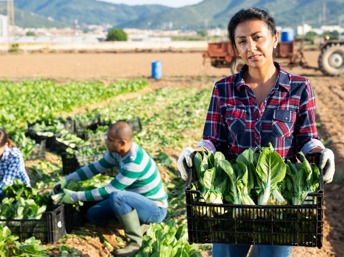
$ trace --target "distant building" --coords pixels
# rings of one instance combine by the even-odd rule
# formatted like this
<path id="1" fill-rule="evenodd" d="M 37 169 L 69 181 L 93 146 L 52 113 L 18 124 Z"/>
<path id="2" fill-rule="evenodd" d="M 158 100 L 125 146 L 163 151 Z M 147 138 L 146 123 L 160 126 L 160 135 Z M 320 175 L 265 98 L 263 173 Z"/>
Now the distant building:
<path id="1" fill-rule="evenodd" d="M 307 34 L 308 32 L 312 30 L 312 26 L 311 26 L 307 24 L 304 24 L 300 26 L 297 26 L 297 32 L 296 30 L 297 35 L 303 36 Z"/>
<path id="2" fill-rule="evenodd" d="M 8 35 L 8 17 L 0 14 L 0 36 L 3 37 L 7 37 Z"/>
<path id="3" fill-rule="evenodd" d="M 340 34 L 344 32 L 344 29 L 337 25 L 333 26 L 321 26 L 320 29 L 325 32 L 326 31 L 331 32 L 336 31 Z"/>
<path id="4" fill-rule="evenodd" d="M 338 31 L 339 35 L 340 34 L 344 33 L 344 28 L 340 27 L 342 26 L 336 25 L 330 26 L 324 25 L 319 28 L 311 28 L 313 27 L 307 24 L 303 24 L 302 26 L 298 26 L 297 29 L 297 35 L 305 36 L 307 33 L 311 31 L 317 33 L 315 34 L 321 35 L 325 32 L 329 32 Z"/>

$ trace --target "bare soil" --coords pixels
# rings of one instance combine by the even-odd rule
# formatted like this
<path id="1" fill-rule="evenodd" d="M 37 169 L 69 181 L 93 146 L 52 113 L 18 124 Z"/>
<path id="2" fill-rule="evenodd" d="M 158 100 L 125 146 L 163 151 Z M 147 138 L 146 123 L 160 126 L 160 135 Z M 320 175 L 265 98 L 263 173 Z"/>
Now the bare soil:
<path id="1" fill-rule="evenodd" d="M 0 55 L 0 79 L 20 81 L 30 79 L 51 79 L 58 82 L 96 80 L 104 81 L 105 83 L 120 79 L 139 77 L 146 77 L 149 81 L 150 86 L 148 90 L 169 86 L 199 86 L 207 83 L 210 88 L 217 79 L 231 74 L 229 69 L 218 69 L 210 66 L 209 61 L 204 64 L 201 53 L 108 53 L 89 54 L 85 53 L 80 54 L 74 53 L 67 54 L 63 53 L 47 53 L 45 54 L 8 54 Z M 324 199 L 324 215 L 323 248 L 319 248 L 293 247 L 292 256 L 301 256 L 305 257 L 312 256 L 324 257 L 331 256 L 344 256 L 344 223 L 341 217 L 343 213 L 344 199 L 343 175 L 344 171 L 344 128 L 342 120 L 344 119 L 344 77 L 325 77 L 317 68 L 318 51 L 305 51 L 305 57 L 309 67 L 288 67 L 288 59 L 278 60 L 288 71 L 308 77 L 311 81 L 316 94 L 318 121 L 322 124 L 319 131 L 329 147 L 334 151 L 336 158 L 336 182 L 325 186 Z M 77 248 L 80 256 L 88 257 L 107 256 L 111 249 L 110 245 L 104 245 L 98 237 L 86 236 L 82 238 L 67 238 L 64 244 Z M 162 80 L 151 79 L 151 61 L 162 61 Z M 115 246 L 116 240 L 104 232 L 105 237 Z M 204 252 L 203 256 L 211 256 L 211 252 Z"/>

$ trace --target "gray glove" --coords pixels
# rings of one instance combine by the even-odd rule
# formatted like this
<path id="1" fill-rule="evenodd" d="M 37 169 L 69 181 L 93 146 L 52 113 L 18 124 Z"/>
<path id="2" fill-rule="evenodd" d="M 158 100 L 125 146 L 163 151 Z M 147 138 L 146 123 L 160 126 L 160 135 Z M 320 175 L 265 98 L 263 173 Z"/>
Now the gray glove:
<path id="1" fill-rule="evenodd" d="M 188 174 L 185 166 L 184 165 L 184 158 L 188 167 L 192 167 L 192 159 L 190 158 L 190 154 L 195 151 L 190 147 L 188 147 L 183 150 L 178 159 L 177 164 L 178 169 L 181 175 L 181 178 L 185 181 L 187 181 L 188 177 Z"/>
<path id="2" fill-rule="evenodd" d="M 323 179 L 324 183 L 331 183 L 333 179 L 335 172 L 335 166 L 334 155 L 333 151 L 327 148 L 322 151 L 320 156 L 319 167 L 323 172 Z"/>

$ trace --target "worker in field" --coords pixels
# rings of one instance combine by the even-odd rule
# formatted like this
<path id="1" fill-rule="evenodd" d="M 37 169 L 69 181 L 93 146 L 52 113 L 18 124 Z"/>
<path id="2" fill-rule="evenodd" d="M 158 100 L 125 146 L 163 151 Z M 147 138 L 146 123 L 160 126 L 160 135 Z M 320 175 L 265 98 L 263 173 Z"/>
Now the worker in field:
<path id="1" fill-rule="evenodd" d="M 185 159 L 191 161 L 189 157 L 193 151 L 222 152 L 228 160 L 233 160 L 246 149 L 266 147 L 271 143 L 276 152 L 283 158 L 295 160 L 296 154 L 302 151 L 306 156 L 311 153 L 318 152 L 320 156 L 319 168 L 323 171 L 323 179 L 326 184 L 331 182 L 335 172 L 334 153 L 329 149 L 325 148 L 319 138 L 316 126 L 315 101 L 314 92 L 310 81 L 306 78 L 289 73 L 278 63 L 273 61 L 273 50 L 278 44 L 279 36 L 274 19 L 266 11 L 256 8 L 239 10 L 230 20 L 228 26 L 229 39 L 234 48 L 241 57 L 245 64 L 238 73 L 221 79 L 215 83 L 212 94 L 203 132 L 203 139 L 193 148 L 188 147 L 182 151 L 178 161 L 178 168 L 183 179 L 187 179 L 187 174 L 183 164 Z M 246 257 L 251 245 L 229 244 L 213 244 L 212 257 Z M 291 246 L 257 245 L 259 257 L 290 257 Z"/>
<path id="2" fill-rule="evenodd" d="M 108 169 L 116 166 L 119 170 L 118 175 L 106 186 L 92 190 L 75 192 L 67 189 L 63 189 L 64 195 L 61 202 L 70 204 L 80 201 L 99 201 L 87 211 L 87 218 L 93 223 L 100 226 L 105 226 L 117 218 L 123 226 L 128 242 L 125 248 L 115 250 L 113 254 L 116 256 L 132 256 L 139 251 L 142 244 L 142 224 L 157 223 L 163 221 L 167 213 L 168 203 L 167 201 L 168 197 L 158 170 L 154 160 L 139 145 L 132 141 L 132 130 L 128 123 L 124 122 L 118 122 L 109 126 L 106 135 L 105 144 L 108 150 L 102 159 L 79 169 L 63 178 L 54 188 L 60 187 L 64 188 L 68 181 L 73 180 L 77 181 L 86 180 L 100 173 L 104 173 Z"/>
<path id="3" fill-rule="evenodd" d="M 19 149 L 15 147 L 14 143 L 10 140 L 7 134 L 4 129 L 0 128 L 0 202 L 6 197 L 3 191 L 3 187 L 6 185 L 12 185 L 14 179 L 18 179 L 26 185 L 30 185 L 30 180 L 27 173 L 25 169 L 24 159 L 22 154 Z"/>

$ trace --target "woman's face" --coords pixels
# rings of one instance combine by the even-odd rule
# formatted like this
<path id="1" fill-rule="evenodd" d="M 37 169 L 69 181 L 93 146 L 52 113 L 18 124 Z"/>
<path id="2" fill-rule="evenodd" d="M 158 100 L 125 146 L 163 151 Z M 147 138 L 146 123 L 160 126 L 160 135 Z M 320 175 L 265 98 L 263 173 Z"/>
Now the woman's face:
<path id="1" fill-rule="evenodd" d="M 264 65 L 273 63 L 273 48 L 277 45 L 279 33 L 276 33 L 276 35 L 272 35 L 272 33 L 269 29 L 268 25 L 263 21 L 256 19 L 251 19 L 253 20 L 248 20 L 241 23 L 236 27 L 234 35 L 235 37 L 235 44 L 238 51 L 242 59 L 249 67 L 254 68 L 262 68 Z"/>

